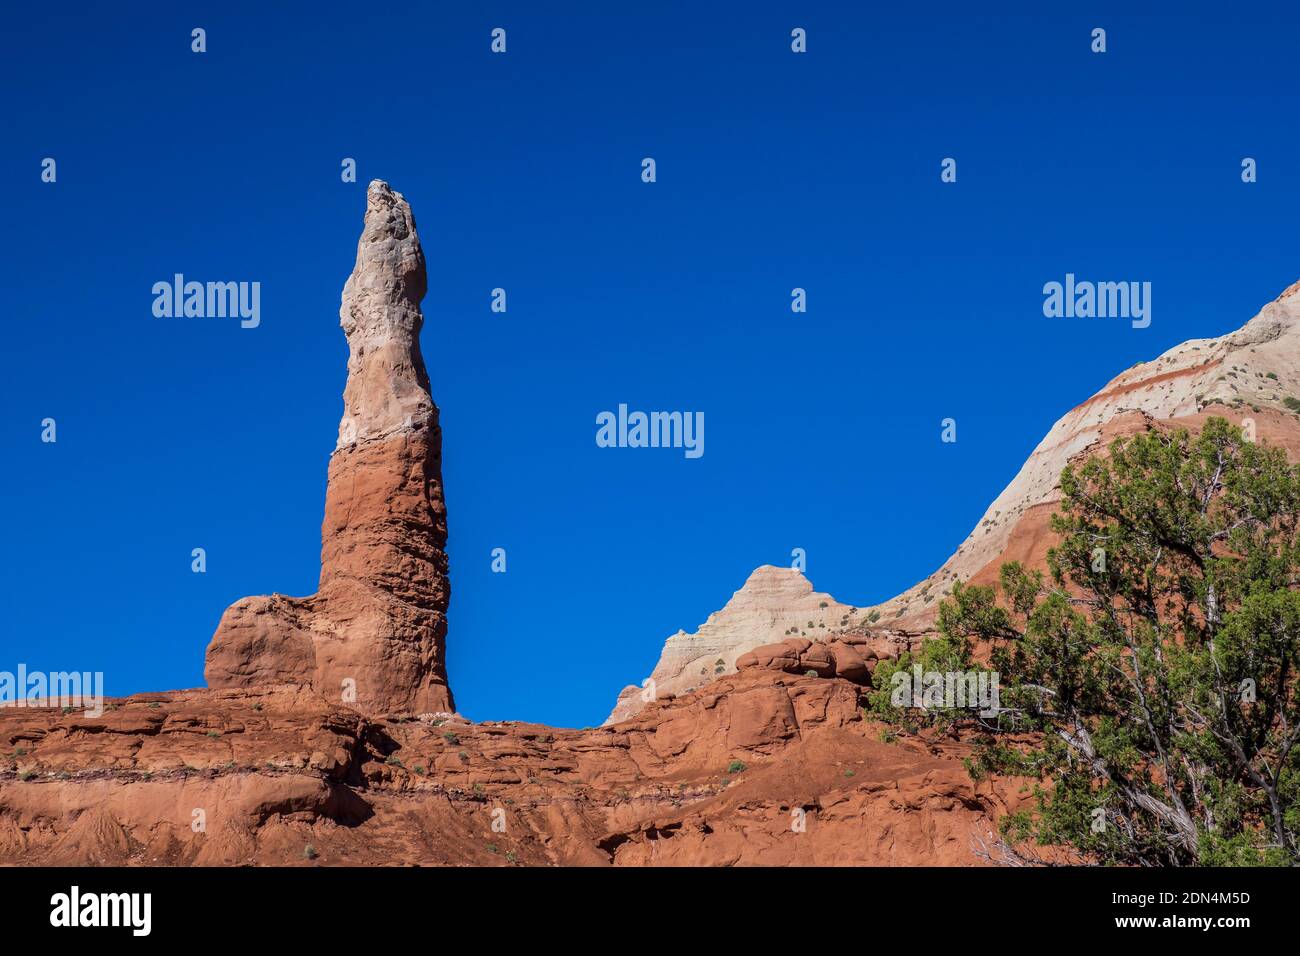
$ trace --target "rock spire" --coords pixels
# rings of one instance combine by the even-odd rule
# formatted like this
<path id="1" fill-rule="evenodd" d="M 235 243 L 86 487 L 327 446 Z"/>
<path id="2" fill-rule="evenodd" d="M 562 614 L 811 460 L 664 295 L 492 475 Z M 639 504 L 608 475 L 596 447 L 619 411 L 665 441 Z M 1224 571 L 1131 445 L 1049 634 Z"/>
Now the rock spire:
<path id="1" fill-rule="evenodd" d="M 445 668 L 446 615 L 449 599 L 446 521 L 441 472 L 441 430 L 418 340 L 423 318 L 419 304 L 426 291 L 426 265 L 409 204 L 383 181 L 370 183 L 355 267 L 343 290 L 340 318 L 350 351 L 339 438 L 329 463 L 318 591 L 304 599 L 275 594 L 241 599 L 227 609 L 206 652 L 205 677 L 211 687 L 295 684 L 368 712 L 449 712 L 455 710 Z"/>

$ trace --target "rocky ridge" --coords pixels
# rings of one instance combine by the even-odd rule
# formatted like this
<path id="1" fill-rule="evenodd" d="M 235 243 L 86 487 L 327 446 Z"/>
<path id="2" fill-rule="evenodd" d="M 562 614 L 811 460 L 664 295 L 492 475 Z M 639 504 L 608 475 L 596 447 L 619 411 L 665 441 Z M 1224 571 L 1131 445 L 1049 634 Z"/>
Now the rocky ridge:
<path id="1" fill-rule="evenodd" d="M 958 741 L 914 738 L 887 742 L 881 727 L 862 718 L 859 685 L 838 677 L 812 677 L 757 665 L 720 678 L 707 689 L 655 704 L 615 727 L 573 731 L 515 722 L 472 723 L 456 716 L 364 715 L 298 687 L 182 691 L 118 699 L 98 718 L 46 708 L 0 708 L 0 864 L 99 865 L 980 865 L 972 848 L 1024 800 L 1019 780 L 971 781 L 961 761 L 969 752 Z"/>
<path id="2" fill-rule="evenodd" d="M 1014 559 L 1041 566 L 1051 542 L 1047 523 L 1060 501 L 1059 475 L 1066 464 L 1096 452 L 1118 436 L 1153 427 L 1180 425 L 1195 429 L 1212 414 L 1240 423 L 1252 421 L 1259 439 L 1286 448 L 1294 460 L 1300 460 L 1300 285 L 1297 281 L 1236 332 L 1215 338 L 1190 340 L 1121 373 L 1094 395 L 1059 419 L 953 555 L 932 574 L 904 592 L 871 608 L 847 608 L 828 595 L 816 595 L 837 612 L 848 610 L 848 621 L 799 635 L 823 641 L 841 630 L 860 631 L 868 625 L 879 640 L 881 656 L 891 656 L 931 632 L 938 605 L 956 580 L 990 583 L 1003 562 Z M 712 679 L 697 668 L 711 653 L 730 664 L 746 653 L 789 636 L 781 631 L 788 618 L 780 615 L 790 600 L 785 590 L 767 585 L 777 571 L 813 590 L 797 571 L 764 567 L 710 621 L 736 606 L 745 608 L 725 629 L 702 627 L 696 636 L 679 632 L 668 639 L 652 674 L 661 692 Z M 632 684 L 621 692 L 608 722 L 623 720 L 644 706 L 641 689 Z M 690 656 L 697 641 L 702 653 Z M 682 680 L 683 673 L 698 680 Z"/>

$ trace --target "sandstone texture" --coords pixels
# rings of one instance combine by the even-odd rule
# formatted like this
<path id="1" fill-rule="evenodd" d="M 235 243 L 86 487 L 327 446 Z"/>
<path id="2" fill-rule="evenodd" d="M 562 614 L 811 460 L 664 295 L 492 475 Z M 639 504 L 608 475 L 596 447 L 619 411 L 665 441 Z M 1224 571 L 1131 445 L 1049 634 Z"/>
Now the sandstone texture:
<path id="1" fill-rule="evenodd" d="M 1149 427 L 1180 426 L 1195 430 L 1211 414 L 1238 423 L 1251 418 L 1256 424 L 1257 440 L 1286 447 L 1294 459 L 1300 447 L 1300 422 L 1285 400 L 1300 399 L 1300 282 L 1291 286 L 1237 331 L 1217 338 L 1193 339 L 1176 346 L 1151 361 L 1137 364 L 1112 379 L 1101 390 L 1058 420 L 955 553 L 933 575 L 878 607 L 882 621 L 916 629 L 933 622 L 939 597 L 949 592 L 953 580 L 988 582 L 1003 562 L 1046 550 L 1047 519 L 1060 503 L 1059 475 L 1066 464 L 1102 450 L 1113 438 Z M 1040 542 L 1042 547 L 1027 546 L 1027 538 Z"/>
<path id="2" fill-rule="evenodd" d="M 857 614 L 856 610 L 835 601 L 830 595 L 815 592 L 811 583 L 798 570 L 765 565 L 755 570 L 722 610 L 714 613 L 692 634 L 681 630 L 669 637 L 650 677 L 651 685 L 630 685 L 623 690 L 605 724 L 616 723 L 642 710 L 648 698 L 685 693 L 722 675 L 733 672 L 738 656 L 763 644 L 774 643 L 792 635 L 817 637 L 838 630 Z"/>
<path id="3" fill-rule="evenodd" d="M 878 657 L 868 639 L 857 635 L 842 634 L 830 640 L 814 642 L 803 638 L 793 638 L 774 644 L 761 646 L 740 656 L 736 662 L 737 671 L 741 671 L 751 668 L 765 668 L 809 676 L 837 677 L 866 686 L 871 686 L 871 672 Z"/>
<path id="4" fill-rule="evenodd" d="M 441 473 L 441 432 L 418 339 L 423 320 L 419 304 L 426 291 L 426 268 L 411 209 L 403 197 L 379 181 L 371 183 L 355 267 L 344 288 L 340 316 L 349 347 L 348 374 L 338 440 L 329 463 L 318 592 L 305 598 L 274 595 L 244 598 L 226 610 L 206 652 L 205 679 L 212 688 L 247 688 L 287 684 L 313 689 L 323 698 L 349 702 L 362 711 L 452 712 L 454 705 L 445 670 L 446 615 L 449 599 L 446 520 Z"/>
<path id="5" fill-rule="evenodd" d="M 961 762 L 969 750 L 951 739 L 902 738 L 885 744 L 881 727 L 862 718 L 858 683 L 752 665 L 691 694 L 653 704 L 619 726 L 573 731 L 513 722 L 471 723 L 457 716 L 367 715 L 291 686 L 146 694 L 113 701 L 98 719 L 56 709 L 0 708 L 0 863 L 29 865 L 587 865 L 985 865 L 972 848 L 996 830 L 996 820 L 1022 805 L 1021 780 L 971 780 Z"/>

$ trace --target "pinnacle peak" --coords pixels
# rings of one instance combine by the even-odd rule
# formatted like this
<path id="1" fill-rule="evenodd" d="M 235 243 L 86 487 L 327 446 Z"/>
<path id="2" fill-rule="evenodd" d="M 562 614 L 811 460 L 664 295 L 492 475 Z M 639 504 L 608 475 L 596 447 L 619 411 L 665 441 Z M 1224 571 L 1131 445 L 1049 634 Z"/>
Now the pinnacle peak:
<path id="1" fill-rule="evenodd" d="M 811 592 L 813 588 L 811 581 L 797 568 L 764 564 L 755 569 L 746 580 L 741 590 L 752 589 L 756 587 L 774 587 L 801 592 Z"/>
<path id="2" fill-rule="evenodd" d="M 349 352 L 338 441 L 329 463 L 322 537 L 320 585 L 312 597 L 251 597 L 228 608 L 207 650 L 204 672 L 210 686 L 224 688 L 290 684 L 330 693 L 351 681 L 356 694 L 346 702 L 365 712 L 441 713 L 455 711 L 445 669 L 446 614 L 449 596 L 441 473 L 441 431 L 418 341 L 423 319 L 419 304 L 426 291 L 426 267 L 409 204 L 382 180 L 371 181 L 355 267 L 344 286 L 339 313 Z"/>
<path id="3" fill-rule="evenodd" d="M 412 228 L 414 223 L 410 205 L 402 194 L 392 189 L 386 181 L 375 179 L 368 185 L 365 219 L 368 225 L 372 221 L 388 224 L 386 228 L 394 228 L 396 224 L 408 219 Z M 408 230 L 397 228 L 403 232 Z"/>

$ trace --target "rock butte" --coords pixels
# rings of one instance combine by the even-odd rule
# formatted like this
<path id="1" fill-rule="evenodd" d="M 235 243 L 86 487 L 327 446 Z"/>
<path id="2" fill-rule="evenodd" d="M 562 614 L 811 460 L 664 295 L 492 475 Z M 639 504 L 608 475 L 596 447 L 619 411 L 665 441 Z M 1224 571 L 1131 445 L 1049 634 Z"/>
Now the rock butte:
<path id="1" fill-rule="evenodd" d="M 442 662 L 448 592 L 438 421 L 418 345 L 425 266 L 408 204 L 382 182 L 371 184 L 356 268 L 344 291 L 342 318 L 350 349 L 344 414 L 329 470 L 319 591 L 307 598 L 249 597 L 228 608 L 207 651 L 208 689 L 142 694 L 113 701 L 99 718 L 53 708 L 0 707 L 0 863 L 104 865 L 851 865 L 980 865 L 974 846 L 1032 797 L 1019 778 L 970 779 L 961 761 L 970 751 L 960 740 L 901 736 L 888 743 L 859 706 L 877 662 L 922 636 L 953 576 L 987 578 L 1004 558 L 1042 563 L 1059 467 L 1118 433 L 1201 422 L 1209 412 L 1255 420 L 1259 439 L 1300 452 L 1300 421 L 1284 405 L 1288 387 L 1300 390 L 1300 286 L 1294 286 L 1236 334 L 1184 345 L 1125 373 L 1058 423 L 956 555 L 923 583 L 875 609 L 840 605 L 792 570 L 762 566 L 695 634 L 674 634 L 655 670 L 657 700 L 625 691 L 606 727 L 570 731 L 517 722 L 471 723 L 453 712 Z M 357 701 L 344 702 L 340 690 L 346 679 L 356 680 Z M 204 828 L 194 828 L 194 808 L 205 808 Z"/>
<path id="2" fill-rule="evenodd" d="M 441 476 L 441 430 L 418 340 L 423 318 L 419 305 L 427 286 L 425 263 L 409 204 L 384 182 L 371 182 L 355 267 L 344 288 L 340 315 L 350 354 L 338 440 L 329 463 L 318 592 L 302 599 L 278 595 L 244 598 L 227 609 L 206 652 L 205 678 L 212 688 L 234 688 L 286 684 L 309 687 L 328 699 L 352 700 L 362 711 L 452 712 L 454 705 L 445 670 L 446 615 L 449 598 L 446 519 Z"/>

